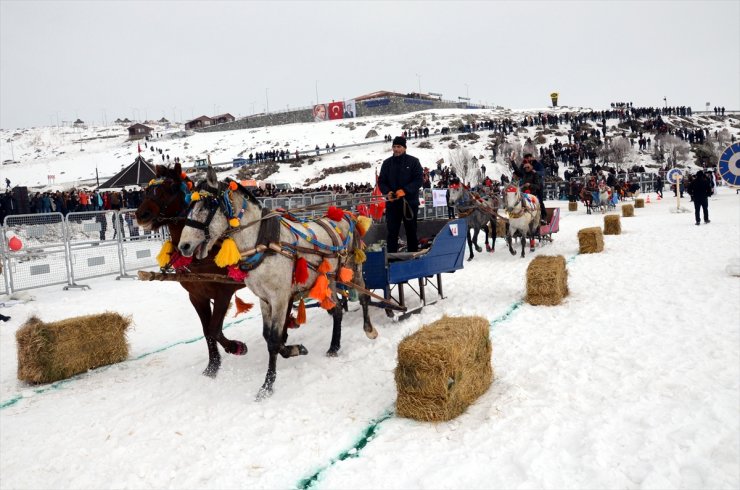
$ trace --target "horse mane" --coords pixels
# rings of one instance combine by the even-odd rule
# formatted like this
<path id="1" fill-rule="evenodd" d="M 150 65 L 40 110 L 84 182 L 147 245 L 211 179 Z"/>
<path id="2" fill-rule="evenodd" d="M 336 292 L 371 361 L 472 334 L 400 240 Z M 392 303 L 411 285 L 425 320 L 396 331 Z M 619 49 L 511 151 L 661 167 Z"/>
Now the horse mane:
<path id="1" fill-rule="evenodd" d="M 270 243 L 279 243 L 281 228 L 281 218 L 279 215 L 275 215 L 269 218 L 263 219 L 266 215 L 271 213 L 272 211 L 262 207 L 261 212 L 262 219 L 259 226 L 255 246 L 264 245 L 269 246 Z"/>

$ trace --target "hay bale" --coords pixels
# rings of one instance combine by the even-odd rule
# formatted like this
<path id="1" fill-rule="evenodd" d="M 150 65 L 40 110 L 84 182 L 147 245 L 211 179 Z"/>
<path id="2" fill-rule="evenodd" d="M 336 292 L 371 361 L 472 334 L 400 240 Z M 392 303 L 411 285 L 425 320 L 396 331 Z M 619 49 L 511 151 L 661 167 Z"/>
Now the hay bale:
<path id="1" fill-rule="evenodd" d="M 446 421 L 458 416 L 489 388 L 493 378 L 491 359 L 492 348 L 489 336 L 489 322 L 483 317 L 444 317 L 422 328 L 398 343 L 398 364 L 395 371 L 395 378 L 397 389 L 396 413 L 400 416 L 425 421 Z"/>
<path id="2" fill-rule="evenodd" d="M 640 198 L 636 198 L 634 202 L 634 208 L 644 208 L 645 203 L 644 199 Z"/>
<path id="3" fill-rule="evenodd" d="M 609 215 L 604 215 L 604 235 L 621 235 L 621 223 L 620 216 L 615 214 Z"/>
<path id="4" fill-rule="evenodd" d="M 578 210 L 578 202 L 576 201 L 569 201 L 568 208 L 569 211 L 573 212 Z"/>
<path id="5" fill-rule="evenodd" d="M 604 250 L 604 244 L 602 230 L 598 227 L 590 227 L 582 229 L 578 232 L 579 248 L 580 253 L 598 253 Z"/>
<path id="6" fill-rule="evenodd" d="M 565 258 L 561 255 L 559 256 L 537 256 L 530 263 L 527 269 L 527 288 L 526 301 L 533 305 L 557 305 L 568 295 L 567 272 Z"/>
<path id="7" fill-rule="evenodd" d="M 100 314 L 75 317 L 51 323 L 45 323 L 36 317 L 31 317 L 16 333 L 18 357 L 18 379 L 32 383 L 47 383 L 67 378 L 94 368 L 122 361 L 128 357 L 128 346 L 125 334 L 132 319 L 111 312 Z"/>
<path id="8" fill-rule="evenodd" d="M 506 237 L 506 222 L 502 219 L 497 219 L 496 222 L 496 237 L 500 238 L 505 237 Z"/>
<path id="9" fill-rule="evenodd" d="M 633 217 L 634 215 L 634 209 L 633 205 L 629 204 L 623 204 L 622 207 L 622 216 L 625 217 Z"/>

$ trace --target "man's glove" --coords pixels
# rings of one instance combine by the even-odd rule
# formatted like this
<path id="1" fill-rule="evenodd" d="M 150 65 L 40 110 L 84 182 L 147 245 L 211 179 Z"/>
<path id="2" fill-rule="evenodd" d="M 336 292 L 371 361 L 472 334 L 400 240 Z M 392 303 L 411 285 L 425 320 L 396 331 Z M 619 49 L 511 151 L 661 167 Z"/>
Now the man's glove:
<path id="1" fill-rule="evenodd" d="M 400 189 L 395 192 L 395 193 L 396 198 L 401 198 L 405 196 L 405 191 L 402 189 Z"/>

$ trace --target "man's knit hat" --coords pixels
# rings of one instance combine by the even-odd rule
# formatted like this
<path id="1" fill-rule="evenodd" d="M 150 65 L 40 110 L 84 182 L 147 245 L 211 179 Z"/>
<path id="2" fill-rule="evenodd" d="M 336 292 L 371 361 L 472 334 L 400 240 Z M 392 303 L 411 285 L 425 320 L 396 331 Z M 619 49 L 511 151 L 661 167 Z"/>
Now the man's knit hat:
<path id="1" fill-rule="evenodd" d="M 392 145 L 399 145 L 404 147 L 405 148 L 407 147 L 406 142 L 406 138 L 402 136 L 398 136 L 393 139 Z"/>

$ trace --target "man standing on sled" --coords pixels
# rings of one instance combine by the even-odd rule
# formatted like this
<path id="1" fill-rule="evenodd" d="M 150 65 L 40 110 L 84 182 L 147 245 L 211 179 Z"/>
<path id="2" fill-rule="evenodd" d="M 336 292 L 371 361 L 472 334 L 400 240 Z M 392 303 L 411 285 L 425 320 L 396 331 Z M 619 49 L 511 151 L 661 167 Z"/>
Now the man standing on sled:
<path id="1" fill-rule="evenodd" d="M 419 190 L 423 182 L 423 169 L 418 159 L 406 153 L 406 139 L 400 136 L 393 139 L 392 146 L 393 156 L 383 162 L 378 179 L 378 183 L 380 190 L 386 197 L 388 201 L 386 205 L 387 243 L 387 252 L 392 253 L 397 252 L 400 226 L 403 221 L 407 240 L 407 251 L 412 252 L 418 251 L 417 227 L 417 219 L 419 204 Z"/>

